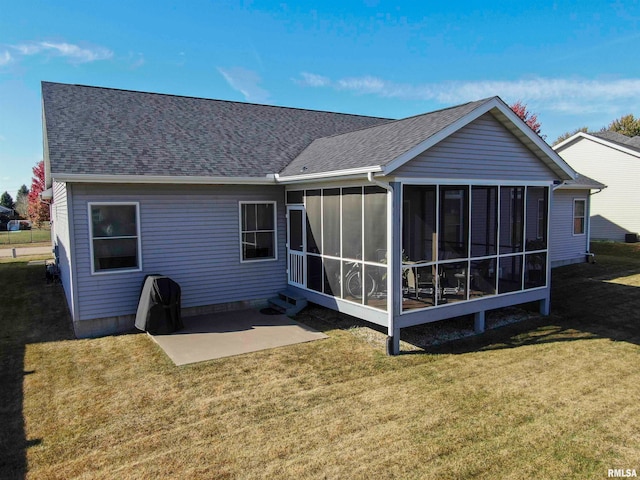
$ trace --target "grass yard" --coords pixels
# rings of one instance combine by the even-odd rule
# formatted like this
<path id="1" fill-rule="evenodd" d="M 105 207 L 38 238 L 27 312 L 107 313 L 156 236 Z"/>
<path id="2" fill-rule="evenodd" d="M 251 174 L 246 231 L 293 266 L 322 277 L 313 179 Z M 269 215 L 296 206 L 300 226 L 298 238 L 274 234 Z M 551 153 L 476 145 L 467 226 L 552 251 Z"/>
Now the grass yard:
<path id="1" fill-rule="evenodd" d="M 30 230 L 8 231 L 0 231 L 0 248 L 10 248 L 20 246 L 35 246 L 32 244 L 51 244 L 51 233 L 50 229 L 34 229 Z"/>
<path id="2" fill-rule="evenodd" d="M 504 478 L 607 478 L 608 469 L 640 469 L 640 251 L 622 245 L 598 254 L 596 265 L 580 264 L 555 270 L 552 317 L 535 317 L 470 338 L 389 358 L 379 346 L 343 327 L 345 321 L 312 308 L 299 319 L 331 336 L 325 340 L 176 368 L 153 341 L 142 333 L 87 340 L 73 340 L 60 285 L 45 285 L 42 268 L 17 261 L 0 265 L 4 299 L 0 324 L 0 478 L 108 478 L 294 478 L 379 479 Z"/>

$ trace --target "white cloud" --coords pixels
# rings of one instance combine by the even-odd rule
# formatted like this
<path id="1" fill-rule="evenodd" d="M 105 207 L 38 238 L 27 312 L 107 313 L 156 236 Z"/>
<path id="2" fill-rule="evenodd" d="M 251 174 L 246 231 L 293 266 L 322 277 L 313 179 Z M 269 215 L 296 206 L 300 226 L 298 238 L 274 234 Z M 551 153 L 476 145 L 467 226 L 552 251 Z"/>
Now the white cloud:
<path id="1" fill-rule="evenodd" d="M 509 103 L 519 100 L 536 103 L 536 108 L 542 108 L 564 113 L 580 114 L 619 110 L 620 105 L 629 102 L 636 106 L 638 100 L 637 93 L 640 89 L 640 79 L 600 79 L 594 80 L 578 78 L 557 78 L 537 77 L 512 81 L 489 80 L 466 82 L 451 82 L 416 84 L 397 83 L 373 76 L 352 77 L 335 80 L 315 74 L 304 72 L 296 83 L 304 86 L 349 91 L 359 95 L 375 95 L 381 97 L 409 100 L 435 101 L 441 104 L 450 105 L 498 95 Z"/>
<path id="2" fill-rule="evenodd" d="M 261 79 L 256 72 L 239 67 L 233 67 L 229 68 L 218 68 L 218 70 L 232 88 L 242 93 L 247 101 L 262 103 L 267 102 L 269 98 L 269 93 L 259 86 Z"/>
<path id="3" fill-rule="evenodd" d="M 11 48 L 15 50 L 19 55 L 28 56 L 39 54 L 49 54 L 64 57 L 75 63 L 84 63 L 113 58 L 113 52 L 106 48 L 97 46 L 91 47 L 81 47 L 77 45 L 63 42 L 55 43 L 57 42 L 42 41 L 40 42 L 33 42 L 15 45 L 11 45 Z"/>
<path id="4" fill-rule="evenodd" d="M 329 78 L 319 75 L 306 72 L 301 73 L 302 80 L 296 80 L 297 83 L 304 85 L 315 87 L 319 87 L 328 86 L 331 84 L 331 80 Z"/>
<path id="5" fill-rule="evenodd" d="M 9 51 L 5 50 L 6 51 L 0 52 L 0 66 L 6 65 L 10 63 L 12 59 L 12 57 Z"/>

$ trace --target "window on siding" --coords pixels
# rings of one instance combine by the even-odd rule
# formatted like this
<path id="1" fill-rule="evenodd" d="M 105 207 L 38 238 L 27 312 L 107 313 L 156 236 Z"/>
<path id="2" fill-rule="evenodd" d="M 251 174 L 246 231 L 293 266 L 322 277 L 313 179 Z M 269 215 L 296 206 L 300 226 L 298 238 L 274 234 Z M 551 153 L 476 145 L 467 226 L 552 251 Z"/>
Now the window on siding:
<path id="1" fill-rule="evenodd" d="M 275 202 L 240 202 L 241 228 L 241 251 L 242 261 L 250 261 L 276 259 L 276 206 Z"/>
<path id="2" fill-rule="evenodd" d="M 586 199 L 574 199 L 573 230 L 573 235 L 580 235 L 585 233 L 586 211 Z"/>
<path id="3" fill-rule="evenodd" d="M 140 239 L 138 213 L 138 204 L 115 204 L 89 203 L 90 221 L 90 232 L 92 256 L 92 268 L 94 273 L 103 272 L 135 270 L 141 270 L 140 251 Z"/>

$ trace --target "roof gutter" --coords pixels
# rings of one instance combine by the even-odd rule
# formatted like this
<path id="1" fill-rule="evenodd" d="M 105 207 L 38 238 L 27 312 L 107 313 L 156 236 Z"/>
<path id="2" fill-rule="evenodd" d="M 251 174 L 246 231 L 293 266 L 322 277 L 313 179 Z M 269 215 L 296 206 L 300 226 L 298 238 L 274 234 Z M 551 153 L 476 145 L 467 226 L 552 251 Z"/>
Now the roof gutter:
<path id="1" fill-rule="evenodd" d="M 370 174 L 370 173 L 383 171 L 381 166 L 368 166 L 370 167 L 357 168 L 325 172 L 320 172 L 308 174 L 285 176 L 281 176 L 277 174 L 274 175 L 276 183 L 292 183 L 308 181 L 323 180 L 329 178 L 334 180 L 336 179 L 352 177 L 356 175 Z"/>
<path id="2" fill-rule="evenodd" d="M 142 184 L 188 184 L 201 185 L 237 184 L 276 185 L 276 179 L 274 175 L 268 175 L 264 177 L 233 177 L 211 176 L 172 176 L 140 175 L 104 175 L 51 173 L 52 179 L 59 182 L 88 183 Z"/>

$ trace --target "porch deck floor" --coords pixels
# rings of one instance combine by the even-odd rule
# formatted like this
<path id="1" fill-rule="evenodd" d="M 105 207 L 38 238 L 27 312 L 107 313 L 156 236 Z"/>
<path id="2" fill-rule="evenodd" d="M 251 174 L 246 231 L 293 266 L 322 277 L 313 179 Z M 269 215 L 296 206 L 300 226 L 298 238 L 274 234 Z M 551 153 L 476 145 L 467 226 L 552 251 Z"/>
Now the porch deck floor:
<path id="1" fill-rule="evenodd" d="M 182 365 L 290 345 L 328 338 L 325 334 L 314 330 L 284 315 L 266 315 L 257 310 L 250 309 L 209 314 L 183 318 L 184 329 L 169 335 L 150 335 L 176 365 Z"/>

